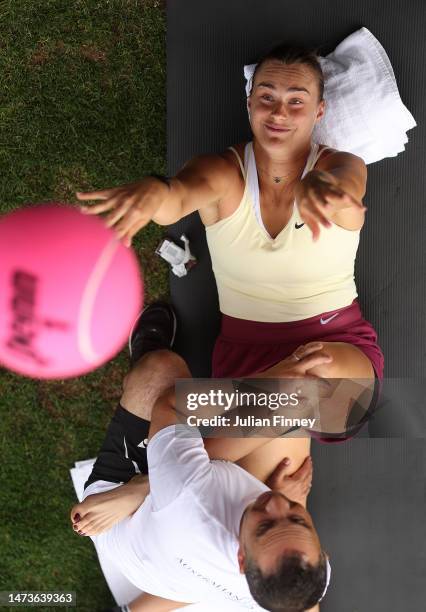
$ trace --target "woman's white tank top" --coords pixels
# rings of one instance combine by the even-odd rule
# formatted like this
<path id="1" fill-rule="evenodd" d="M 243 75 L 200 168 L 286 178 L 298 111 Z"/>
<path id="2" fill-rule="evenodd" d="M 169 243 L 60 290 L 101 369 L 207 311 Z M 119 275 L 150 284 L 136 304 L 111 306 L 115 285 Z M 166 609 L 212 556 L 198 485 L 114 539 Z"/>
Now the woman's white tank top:
<path id="1" fill-rule="evenodd" d="M 220 308 L 223 314 L 242 319 L 269 322 L 284 322 L 301 320 L 350 305 L 357 295 L 354 277 L 354 268 L 359 239 L 359 231 L 346 230 L 334 224 L 328 229 L 322 227 L 319 240 L 313 243 L 310 228 L 301 220 L 295 201 L 290 219 L 276 238 L 271 238 L 263 224 L 261 215 L 258 177 L 252 141 L 245 146 L 244 165 L 235 149 L 231 148 L 237 156 L 245 181 L 245 190 L 238 208 L 228 217 L 206 227 L 206 234 L 219 295 Z M 302 177 L 315 166 L 321 152 L 318 144 L 313 143 Z"/>

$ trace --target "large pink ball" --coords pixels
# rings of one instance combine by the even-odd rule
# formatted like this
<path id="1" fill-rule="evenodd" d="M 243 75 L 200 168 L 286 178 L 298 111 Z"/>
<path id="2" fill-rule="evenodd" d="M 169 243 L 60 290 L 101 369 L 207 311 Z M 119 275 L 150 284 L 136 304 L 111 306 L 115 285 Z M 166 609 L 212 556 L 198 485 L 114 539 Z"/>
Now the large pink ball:
<path id="1" fill-rule="evenodd" d="M 63 378 L 76 376 L 89 372 L 109 360 L 121 349 L 127 338 L 130 329 L 142 306 L 143 284 L 137 260 L 132 250 L 125 247 L 98 217 L 84 215 L 76 208 L 57 204 L 42 204 L 21 209 L 0 218 L 0 364 L 27 376 L 39 378 Z"/>

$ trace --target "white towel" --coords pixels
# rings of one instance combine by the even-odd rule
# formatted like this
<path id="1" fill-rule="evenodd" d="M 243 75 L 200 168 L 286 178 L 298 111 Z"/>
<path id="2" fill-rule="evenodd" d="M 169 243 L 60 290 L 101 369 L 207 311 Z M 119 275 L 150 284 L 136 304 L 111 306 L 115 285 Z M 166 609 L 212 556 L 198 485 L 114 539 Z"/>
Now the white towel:
<path id="1" fill-rule="evenodd" d="M 405 150 L 405 145 L 408 141 L 406 132 L 416 126 L 414 118 L 402 102 L 399 93 L 391 63 L 383 47 L 367 28 L 364 27 L 345 38 L 329 56 L 319 58 L 324 75 L 324 96 L 326 103 L 325 115 L 315 127 L 312 136 L 314 142 L 326 144 L 339 150 L 353 153 L 363 158 L 366 164 L 372 163 L 388 157 L 393 157 Z M 250 92 L 251 80 L 256 64 L 244 65 L 244 74 L 247 80 L 246 87 L 246 96 Z"/>

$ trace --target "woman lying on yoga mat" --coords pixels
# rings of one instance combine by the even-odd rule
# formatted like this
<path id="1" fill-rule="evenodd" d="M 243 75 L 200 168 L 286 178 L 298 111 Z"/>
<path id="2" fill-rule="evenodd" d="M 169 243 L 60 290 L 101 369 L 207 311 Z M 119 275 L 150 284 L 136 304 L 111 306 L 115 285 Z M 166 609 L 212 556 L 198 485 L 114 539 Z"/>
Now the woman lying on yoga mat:
<path id="1" fill-rule="evenodd" d="M 278 47 L 265 56 L 257 65 L 248 102 L 254 141 L 239 144 L 219 154 L 196 156 L 165 184 L 156 178 L 148 177 L 136 183 L 106 190 L 77 194 L 80 200 L 104 200 L 84 211 L 94 214 L 109 211 L 105 219 L 129 245 L 136 232 L 151 220 L 166 226 L 197 210 L 205 226 L 223 316 L 221 332 L 214 349 L 212 374 L 216 377 L 239 376 L 268 367 L 294 352 L 297 345 L 320 339 L 333 357 L 332 363 L 314 368 L 310 374 L 332 378 L 382 379 L 383 359 L 374 328 L 363 317 L 359 307 L 354 279 L 354 264 L 365 213 L 362 202 L 366 189 L 366 165 L 354 154 L 337 151 L 311 141 L 313 129 L 325 112 L 322 71 L 316 56 L 307 50 Z"/>

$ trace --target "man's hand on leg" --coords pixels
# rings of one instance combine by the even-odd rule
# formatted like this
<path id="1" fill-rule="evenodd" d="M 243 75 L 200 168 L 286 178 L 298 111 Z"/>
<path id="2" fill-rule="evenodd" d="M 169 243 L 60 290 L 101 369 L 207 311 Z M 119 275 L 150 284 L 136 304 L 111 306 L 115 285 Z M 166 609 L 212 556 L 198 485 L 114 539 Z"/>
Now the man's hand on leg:
<path id="1" fill-rule="evenodd" d="M 306 507 L 306 502 L 311 488 L 313 471 L 312 460 L 309 455 L 296 472 L 289 476 L 287 472 L 290 461 L 287 457 L 280 463 L 277 466 L 265 483 L 271 489 L 280 491 L 290 500 L 297 502 Z"/>

